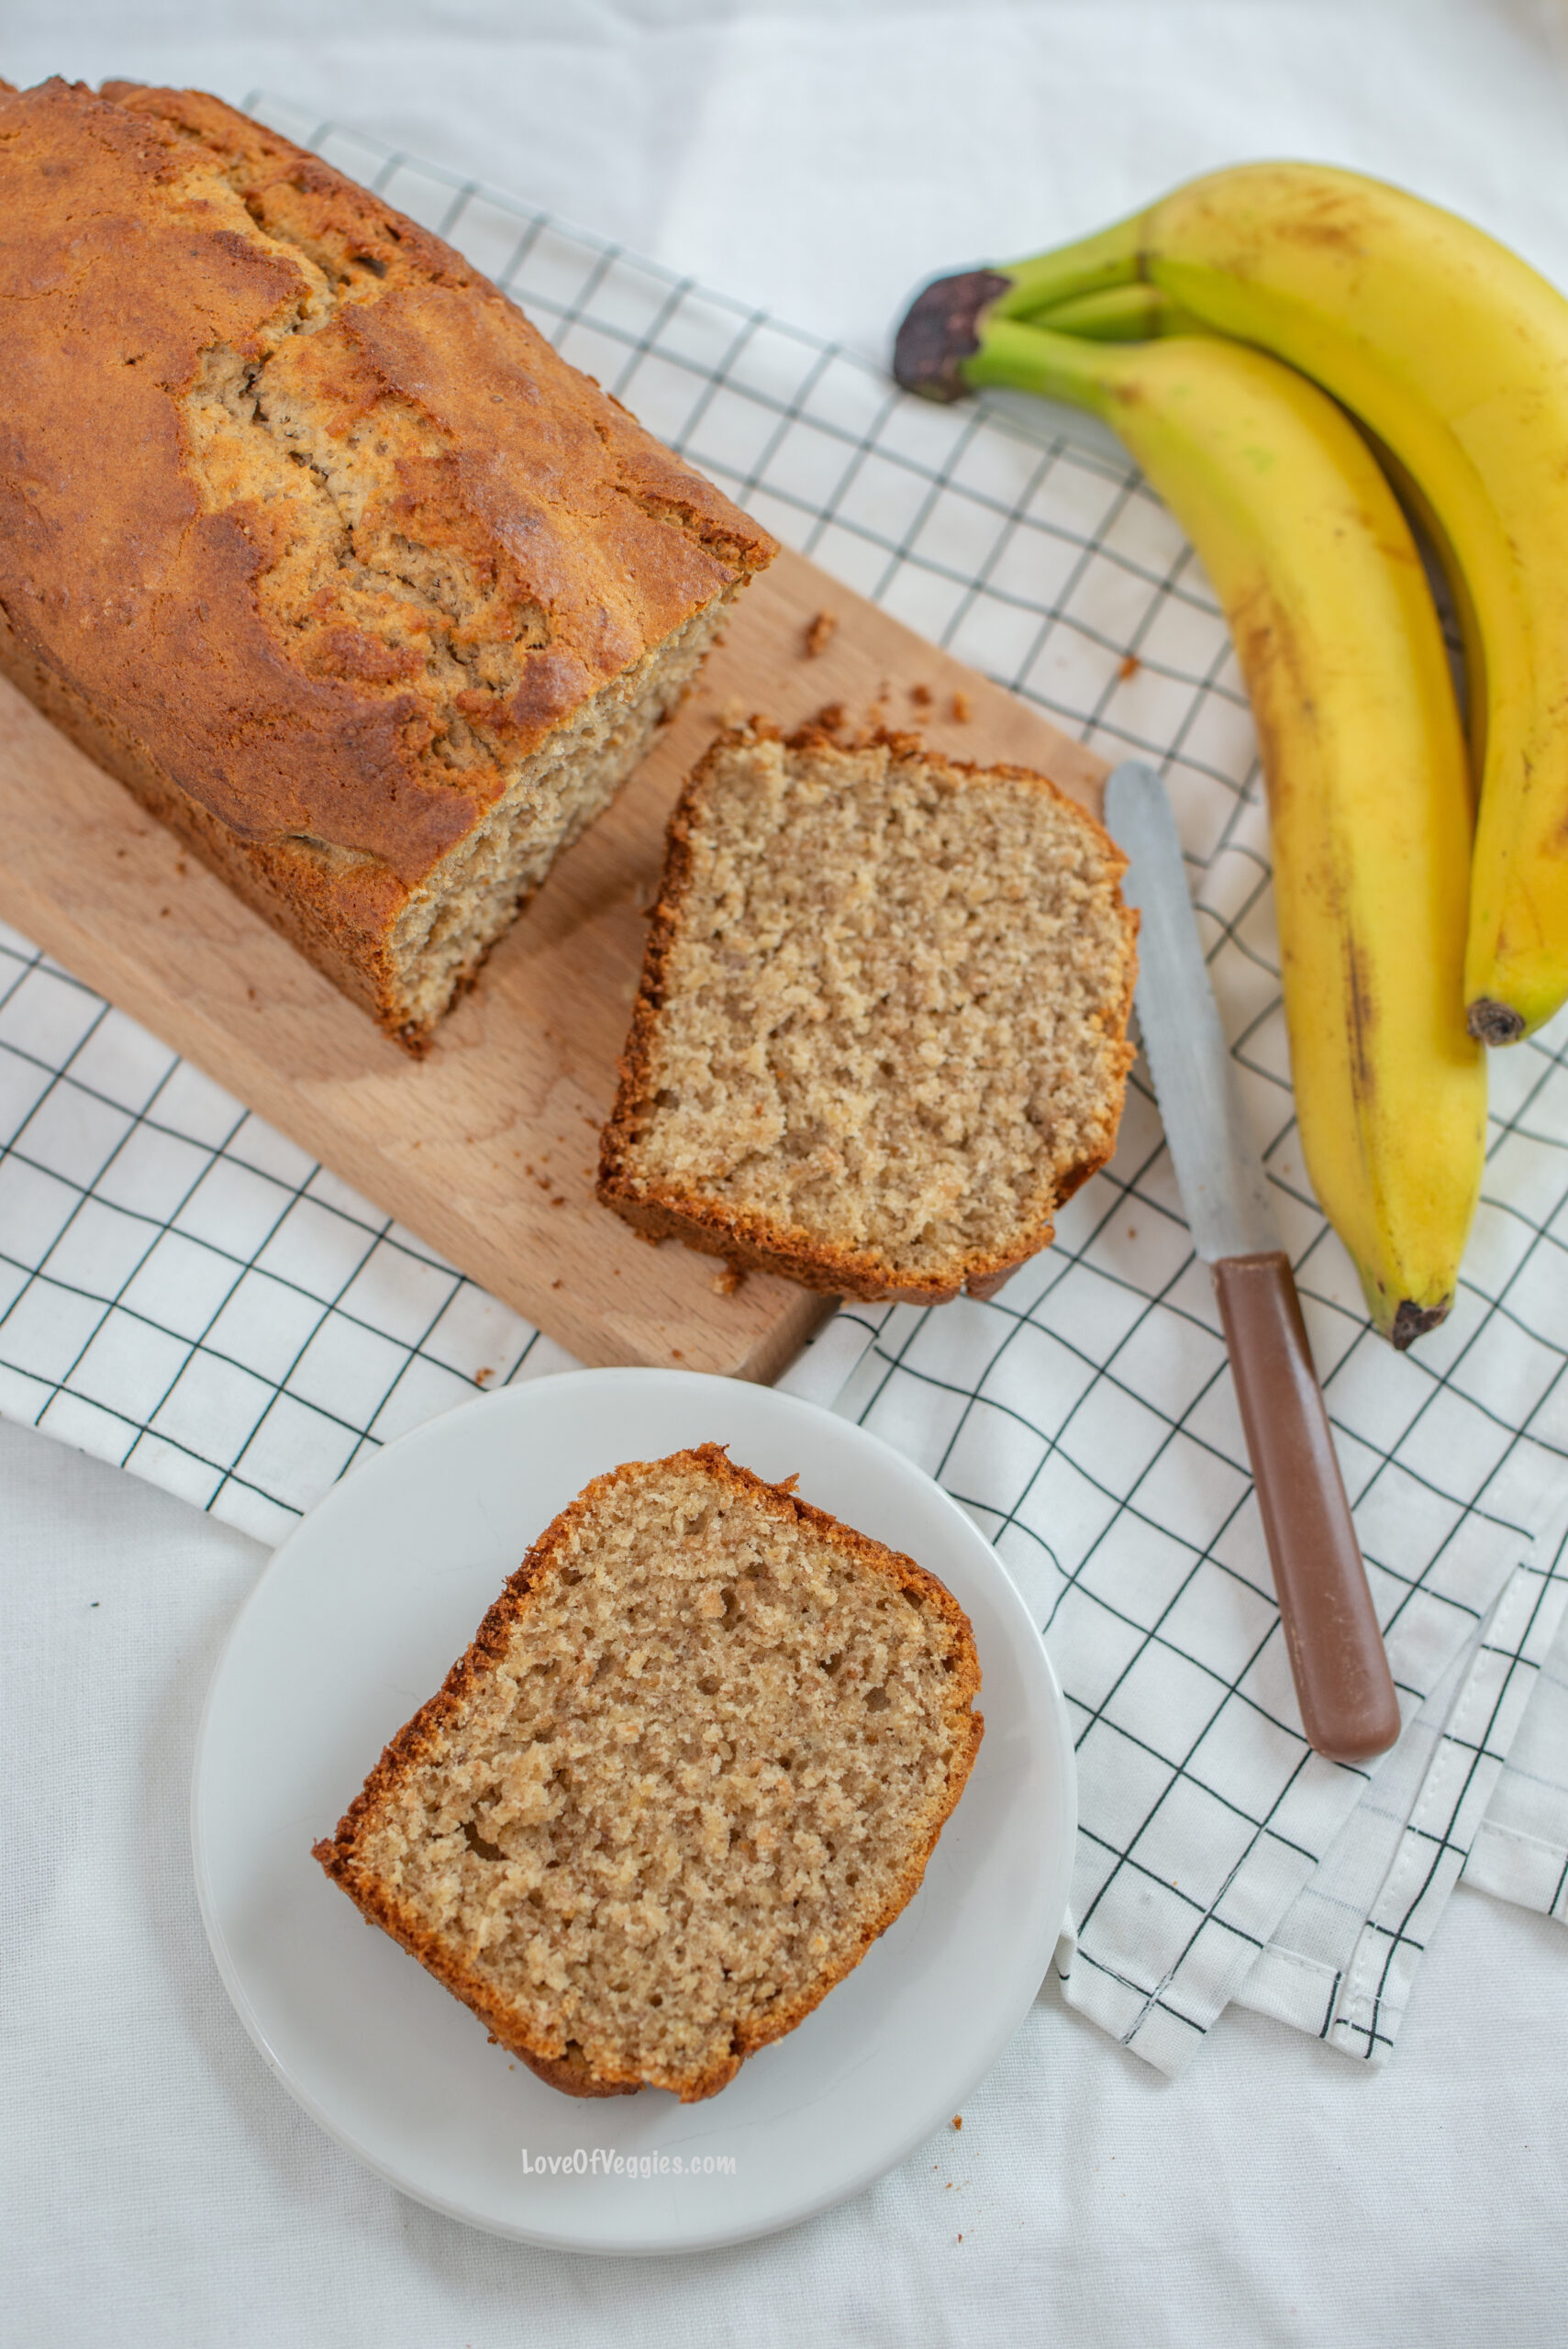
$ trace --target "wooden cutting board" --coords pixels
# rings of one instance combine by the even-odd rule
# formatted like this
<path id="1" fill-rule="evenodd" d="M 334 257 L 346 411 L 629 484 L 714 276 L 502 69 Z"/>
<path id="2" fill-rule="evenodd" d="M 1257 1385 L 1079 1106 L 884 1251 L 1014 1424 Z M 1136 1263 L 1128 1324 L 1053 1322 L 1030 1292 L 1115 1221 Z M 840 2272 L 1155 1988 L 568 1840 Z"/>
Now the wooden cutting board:
<path id="1" fill-rule="evenodd" d="M 917 727 L 937 748 L 971 760 L 1029 764 L 1094 807 L 1105 765 L 1019 701 L 951 660 L 801 557 L 785 552 L 746 593 L 690 700 L 609 811 L 562 861 L 423 1062 L 411 1061 L 10 687 L 0 679 L 0 914 L 373 1202 L 586 1363 L 681 1365 L 763 1381 L 777 1375 L 828 1309 L 828 1302 L 776 1278 L 750 1275 L 733 1296 L 720 1293 L 717 1260 L 641 1241 L 593 1197 L 598 1133 L 610 1108 L 662 856 L 664 824 L 685 774 L 718 727 L 758 710 L 790 727 L 834 702 L 853 720 Z"/>

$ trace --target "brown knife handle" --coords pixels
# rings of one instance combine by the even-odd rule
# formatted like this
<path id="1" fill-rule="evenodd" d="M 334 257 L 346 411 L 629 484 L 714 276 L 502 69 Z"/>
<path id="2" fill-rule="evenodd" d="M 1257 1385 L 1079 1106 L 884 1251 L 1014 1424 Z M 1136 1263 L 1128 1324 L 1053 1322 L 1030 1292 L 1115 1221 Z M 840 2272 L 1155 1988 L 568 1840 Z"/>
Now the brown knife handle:
<path id="1" fill-rule="evenodd" d="M 1220 1259 L 1212 1269 L 1304 1729 L 1312 1748 L 1340 1763 L 1363 1763 L 1389 1749 L 1400 1731 L 1398 1706 L 1287 1258 L 1283 1251 Z"/>

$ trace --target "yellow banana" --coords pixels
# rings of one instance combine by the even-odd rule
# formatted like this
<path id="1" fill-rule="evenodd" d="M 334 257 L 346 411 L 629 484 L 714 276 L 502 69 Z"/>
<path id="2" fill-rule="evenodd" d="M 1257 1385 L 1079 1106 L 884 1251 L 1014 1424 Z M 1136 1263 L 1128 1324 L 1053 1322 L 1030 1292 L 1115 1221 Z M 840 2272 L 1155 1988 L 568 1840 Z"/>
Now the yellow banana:
<path id="1" fill-rule="evenodd" d="M 1140 215 L 1081 243 L 988 275 L 998 314 L 1040 319 L 1059 303 L 1147 282 L 1211 326 L 1281 355 L 1334 394 L 1391 451 L 1448 568 L 1465 629 L 1480 795 L 1469 907 L 1465 991 L 1472 1030 L 1490 1044 L 1518 1041 L 1568 1000 L 1568 302 L 1521 260 L 1472 225 L 1390 185 L 1327 166 L 1262 162 L 1220 172 L 1182 187 Z"/>
<path id="2" fill-rule="evenodd" d="M 1285 1005 L 1302 1148 L 1321 1205 L 1355 1261 L 1375 1326 L 1399 1348 L 1444 1318 L 1478 1193 L 1485 1136 L 1485 1055 L 1466 1031 L 1461 980 L 1472 820 L 1462 729 L 1437 617 L 1407 524 L 1363 440 L 1334 403 L 1290 368 L 1218 336 L 1126 344 L 1073 338 L 993 315 L 956 369 L 960 385 L 1002 382 L 1090 407 L 1118 434 L 1195 544 L 1230 625 L 1258 727 L 1270 802 Z"/>

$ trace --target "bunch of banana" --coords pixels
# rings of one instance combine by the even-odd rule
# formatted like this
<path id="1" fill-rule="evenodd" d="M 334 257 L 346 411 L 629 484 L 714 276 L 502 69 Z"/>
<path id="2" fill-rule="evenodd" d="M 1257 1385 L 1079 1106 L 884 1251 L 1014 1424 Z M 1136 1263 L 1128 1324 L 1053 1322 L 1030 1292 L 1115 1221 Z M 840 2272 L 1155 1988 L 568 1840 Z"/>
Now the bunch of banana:
<path id="1" fill-rule="evenodd" d="M 1024 320 L 1085 336 L 1122 339 L 1208 328 L 1274 352 L 1331 392 L 1368 429 L 1446 566 L 1464 634 L 1479 808 L 1472 870 L 1464 985 L 1470 1030 L 1489 1045 L 1512 1042 L 1534 1030 L 1568 998 L 1568 302 L 1518 257 L 1466 222 L 1383 183 L 1327 166 L 1262 162 L 1205 176 L 1097 235 L 1004 269 L 967 273 L 928 288 L 906 321 L 901 356 L 940 396 L 953 396 L 971 359 L 1005 323 Z"/>
<path id="2" fill-rule="evenodd" d="M 894 370 L 903 384 L 942 400 L 995 382 L 1088 406 L 1118 433 L 1198 549 L 1234 634 L 1268 776 L 1286 1011 L 1303 1151 L 1318 1196 L 1357 1265 L 1375 1328 L 1403 1347 L 1448 1311 L 1479 1186 L 1485 1138 L 1485 1068 L 1478 1040 L 1518 1036 L 1553 1011 L 1551 955 L 1568 992 L 1568 927 L 1525 856 L 1521 814 L 1551 743 L 1542 707 L 1518 718 L 1522 640 L 1538 680 L 1554 654 L 1568 689 L 1568 650 L 1520 621 L 1528 568 L 1518 553 L 1485 571 L 1485 595 L 1461 592 L 1478 751 L 1494 807 L 1512 793 L 1512 839 L 1476 850 L 1496 877 L 1490 900 L 1471 870 L 1474 817 L 1450 667 L 1411 532 L 1367 440 L 1303 373 L 1229 338 L 1251 300 L 1249 344 L 1263 340 L 1257 315 L 1294 321 L 1291 358 L 1305 356 L 1305 314 L 1317 321 L 1317 341 L 1371 362 L 1371 322 L 1411 322 L 1384 288 L 1332 341 L 1325 312 L 1257 294 L 1296 251 L 1309 278 L 1320 248 L 1349 249 L 1345 209 L 1354 190 L 1472 235 L 1390 190 L 1307 167 L 1248 167 L 1180 193 L 1133 223 L 1010 270 L 973 270 L 927 287 L 900 328 Z M 1459 494 L 1475 468 L 1436 465 L 1391 396 L 1370 418 L 1456 569 L 1460 523 L 1477 543 L 1485 491 Z M 1262 192 L 1296 184 L 1296 217 L 1280 194 L 1269 236 L 1260 227 Z M 1493 915 L 1490 961 L 1480 961 L 1484 905 L 1506 905 L 1513 928 Z M 1229 241 L 1219 264 L 1225 190 L 1237 190 Z M 1390 362 L 1386 373 L 1410 407 L 1417 392 Z M 1568 854 L 1553 866 L 1568 917 Z M 1349 361 L 1332 386 L 1348 403 Z M 1514 658 L 1492 652 L 1498 629 Z"/>
<path id="3" fill-rule="evenodd" d="M 1269 786 L 1285 996 L 1302 1145 L 1320 1201 L 1357 1264 L 1375 1326 L 1399 1348 L 1444 1318 L 1478 1193 L 1486 1121 L 1484 1053 L 1465 1030 L 1461 987 L 1471 819 L 1463 738 L 1440 627 L 1408 526 L 1366 444 L 1336 405 L 1292 369 L 1222 338 L 1190 335 L 1129 344 L 1107 333 L 1103 308 L 1077 336 L 993 315 L 961 366 L 964 384 L 1004 383 L 1090 407 L 1117 431 L 1197 547 L 1231 628 L 1258 726 Z"/>

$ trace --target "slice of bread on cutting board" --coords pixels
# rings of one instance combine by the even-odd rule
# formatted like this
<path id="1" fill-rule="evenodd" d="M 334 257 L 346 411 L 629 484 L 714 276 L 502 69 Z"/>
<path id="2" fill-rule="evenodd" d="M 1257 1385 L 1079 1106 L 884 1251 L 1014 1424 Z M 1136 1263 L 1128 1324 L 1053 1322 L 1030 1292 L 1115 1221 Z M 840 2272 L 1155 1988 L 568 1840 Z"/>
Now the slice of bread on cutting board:
<path id="1" fill-rule="evenodd" d="M 650 2083 L 694 2102 L 724 2087 L 746 2056 L 795 2027 L 858 1962 L 913 1896 L 980 1746 L 979 1666 L 969 1620 L 945 1586 L 914 1563 L 745 1470 L 710 1443 L 659 1462 L 626 1464 L 590 1484 L 536 1542 L 438 1694 L 396 1734 L 317 1860 L 350 1898 L 480 2017 L 495 2039 L 553 2085 L 584 2097 L 630 2093 Z"/>
<path id="2" fill-rule="evenodd" d="M 924 1302 L 989 1294 L 1052 1237 L 1055 1209 L 1112 1154 L 1132 1053 L 1126 1037 L 1136 971 L 1136 922 L 1118 886 L 1126 862 L 1101 826 L 1041 776 L 1018 767 L 960 765 L 906 736 L 882 734 L 849 746 L 814 728 L 787 740 L 759 722 L 720 737 L 691 777 L 675 812 L 617 1103 L 603 1139 L 598 1196 L 637 1229 L 841 1295 Z"/>

